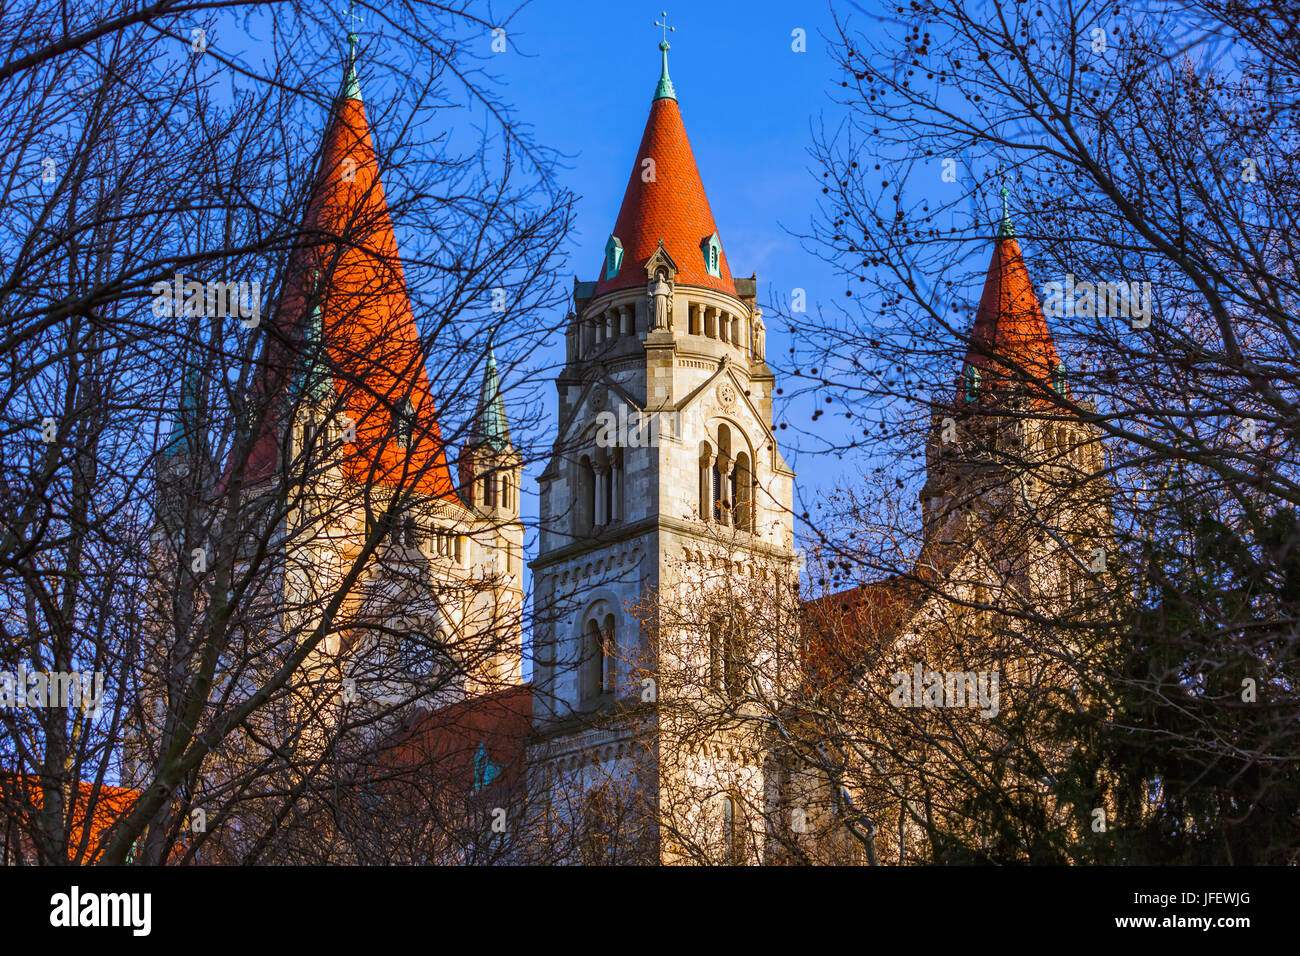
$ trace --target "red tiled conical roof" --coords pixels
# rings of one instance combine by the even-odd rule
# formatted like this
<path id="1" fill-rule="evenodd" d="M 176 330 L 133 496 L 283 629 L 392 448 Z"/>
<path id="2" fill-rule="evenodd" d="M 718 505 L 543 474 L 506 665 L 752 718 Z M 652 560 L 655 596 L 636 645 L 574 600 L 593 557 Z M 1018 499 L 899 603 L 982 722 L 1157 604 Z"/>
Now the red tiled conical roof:
<path id="1" fill-rule="evenodd" d="M 662 239 L 667 252 L 679 268 L 675 282 L 708 288 L 737 295 L 724 251 L 719 255 L 719 277 L 708 274 L 702 244 L 717 231 L 675 97 L 660 94 L 653 102 L 613 232 L 623 245 L 624 257 L 617 276 L 607 280 L 603 262 L 594 294 L 645 285 L 648 279 L 644 267 Z"/>
<path id="2" fill-rule="evenodd" d="M 1059 359 L 1015 236 L 999 236 L 995 242 L 963 369 L 972 367 L 979 372 L 978 391 L 981 395 L 997 394 L 1015 383 L 1038 383 L 1028 388 L 1040 392 L 1052 387 Z M 964 379 L 959 388 L 958 402 L 965 402 L 968 387 Z"/>
<path id="3" fill-rule="evenodd" d="M 321 163 L 304 223 L 303 238 L 292 256 L 289 273 L 263 360 L 257 390 L 286 404 L 293 397 L 288 386 L 302 363 L 292 345 L 308 341 L 312 290 L 319 277 L 320 334 L 335 389 L 356 427 L 356 442 L 345 446 L 340 456 L 344 475 L 359 482 L 403 487 L 432 496 L 458 501 L 448 469 L 420 341 L 404 283 L 404 276 L 363 103 L 351 67 L 345 89 L 336 106 L 325 136 Z M 252 484 L 275 473 L 279 433 L 273 409 L 255 442 L 244 480 Z M 413 408 L 413 438 L 407 449 L 400 444 L 396 421 L 408 400 Z"/>

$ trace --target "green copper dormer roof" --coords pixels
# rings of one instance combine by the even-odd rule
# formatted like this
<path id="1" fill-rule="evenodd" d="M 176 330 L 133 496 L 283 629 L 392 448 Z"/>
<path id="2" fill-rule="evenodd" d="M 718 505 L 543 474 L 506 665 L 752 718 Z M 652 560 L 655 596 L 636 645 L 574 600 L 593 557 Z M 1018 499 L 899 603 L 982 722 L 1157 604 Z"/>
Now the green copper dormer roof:
<path id="1" fill-rule="evenodd" d="M 474 445 L 487 445 L 498 452 L 511 446 L 508 422 L 505 411 L 498 372 L 493 348 L 489 346 L 487 367 L 481 387 L 478 408 L 471 432 L 471 440 Z"/>
<path id="2" fill-rule="evenodd" d="M 670 46 L 666 40 L 660 42 L 659 47 L 662 52 L 662 62 L 661 75 L 659 79 L 654 99 L 671 99 L 676 101 L 675 91 L 668 70 L 668 62 L 667 57 Z"/>
<path id="3" fill-rule="evenodd" d="M 1009 189 L 1006 183 L 1005 167 L 999 163 L 998 172 L 1003 181 L 1000 190 L 1002 209 L 1001 219 L 996 232 L 996 239 L 1015 238 L 1015 231 L 1009 215 Z"/>
<path id="4" fill-rule="evenodd" d="M 176 419 L 169 436 L 161 452 L 164 457 L 174 458 L 198 453 L 199 401 L 200 378 L 198 368 L 191 367 L 186 370 L 183 380 L 180 401 Z"/>
<path id="5" fill-rule="evenodd" d="M 300 366 L 295 379 L 295 387 L 298 395 L 318 401 L 328 400 L 332 391 L 332 378 L 325 359 L 320 304 L 316 303 L 309 314 L 304 326 Z"/>

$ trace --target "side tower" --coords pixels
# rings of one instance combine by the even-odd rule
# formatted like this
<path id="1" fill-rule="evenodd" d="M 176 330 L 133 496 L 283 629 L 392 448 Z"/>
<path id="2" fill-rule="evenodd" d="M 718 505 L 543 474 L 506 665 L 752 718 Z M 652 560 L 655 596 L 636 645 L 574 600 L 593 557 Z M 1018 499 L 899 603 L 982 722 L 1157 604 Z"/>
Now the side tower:
<path id="1" fill-rule="evenodd" d="M 281 500 L 282 525 L 269 537 L 279 547 L 265 580 L 274 594 L 284 652 L 320 628 L 325 637 L 303 663 L 293 694 L 295 707 L 328 718 L 345 706 L 397 716 L 410 704 L 426 710 L 457 701 L 500 682 L 518 683 L 521 657 L 519 526 L 514 493 L 508 507 L 463 501 L 447 460 L 427 358 L 406 288 L 401 258 L 356 71 L 354 35 L 349 37 L 351 50 L 342 88 L 330 115 L 311 197 L 254 379 L 254 406 L 267 411 L 254 423 L 246 461 L 231 456 L 226 481 L 237 476 L 246 496 Z M 489 362 L 483 389 L 496 397 L 479 411 L 465 455 L 470 473 L 483 466 L 482 482 L 505 474 L 518 489 L 518 457 L 511 448 L 494 360 Z"/>
<path id="2" fill-rule="evenodd" d="M 511 440 L 494 349 L 490 347 L 473 425 L 459 463 L 460 497 L 476 517 L 475 547 L 481 552 L 482 578 L 489 584 L 476 598 L 472 616 L 481 623 L 480 629 L 493 637 L 484 648 L 484 674 L 470 691 L 499 689 L 500 685 L 516 685 L 522 682 L 522 651 L 519 639 L 503 642 L 494 638 L 505 632 L 513 636 L 522 635 L 523 585 L 523 526 L 520 519 L 521 459 Z"/>
<path id="3" fill-rule="evenodd" d="M 534 721 L 537 741 L 529 757 L 536 785 L 583 819 L 569 821 L 579 831 L 632 827 L 636 859 L 673 860 L 687 829 L 740 832 L 742 816 L 760 833 L 764 787 L 764 759 L 755 740 L 699 738 L 688 755 L 663 715 L 671 709 L 739 707 L 746 679 L 771 674 L 740 625 L 716 624 L 700 604 L 729 584 L 743 592 L 787 593 L 798 583 L 791 508 L 794 476 L 778 450 L 772 427 L 773 373 L 765 362 L 765 327 L 756 300 L 756 277 L 734 279 L 695 163 L 669 73 L 664 42 L 662 71 L 619 213 L 596 281 L 576 282 L 566 338 L 566 365 L 557 380 L 560 428 L 552 457 L 540 479 L 542 535 L 534 570 L 535 608 Z M 698 799 L 684 798 L 678 785 L 689 775 L 704 789 Z M 670 669 L 701 678 L 691 690 L 665 678 Z M 692 804 L 689 821 L 664 822 L 671 807 Z M 617 855 L 613 834 L 587 855 Z M 747 831 L 726 845 L 761 846 Z"/>
<path id="4" fill-rule="evenodd" d="M 927 447 L 927 481 L 920 494 L 926 543 L 920 573 L 940 575 L 980 540 L 1000 542 L 1002 569 L 1011 581 L 1035 580 L 1036 590 L 1077 594 L 1091 569 L 1105 570 L 1095 551 L 1107 548 L 1111 528 L 1109 486 L 1102 476 L 1104 466 L 1099 432 L 1071 408 L 1091 409 L 1090 403 L 1072 400 L 1067 373 L 1045 320 L 1006 208 L 1007 189 L 1003 187 L 1003 212 L 964 361 L 952 395 L 936 400 Z"/>

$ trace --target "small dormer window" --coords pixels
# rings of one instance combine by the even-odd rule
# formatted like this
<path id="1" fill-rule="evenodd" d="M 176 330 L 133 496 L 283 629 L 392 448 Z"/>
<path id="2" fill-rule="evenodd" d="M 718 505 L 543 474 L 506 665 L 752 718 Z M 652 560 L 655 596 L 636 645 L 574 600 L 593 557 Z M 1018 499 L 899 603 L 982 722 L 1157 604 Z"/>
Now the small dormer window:
<path id="1" fill-rule="evenodd" d="M 617 276 L 620 270 L 624 253 L 622 242 L 616 237 L 611 235 L 608 240 L 605 249 L 606 258 L 605 265 L 605 279 L 611 279 Z"/>
<path id="2" fill-rule="evenodd" d="M 415 427 L 415 409 L 409 398 L 402 403 L 396 423 L 397 429 L 397 440 L 400 447 L 405 448 L 410 448 L 413 440 Z"/>
<path id="3" fill-rule="evenodd" d="M 717 234 L 715 233 L 705 239 L 701 245 L 702 251 L 704 256 L 706 271 L 710 276 L 720 277 L 721 247 Z"/>
<path id="4" fill-rule="evenodd" d="M 967 365 L 965 373 L 966 396 L 967 400 L 973 400 L 976 398 L 980 383 L 980 371 L 973 365 Z"/>

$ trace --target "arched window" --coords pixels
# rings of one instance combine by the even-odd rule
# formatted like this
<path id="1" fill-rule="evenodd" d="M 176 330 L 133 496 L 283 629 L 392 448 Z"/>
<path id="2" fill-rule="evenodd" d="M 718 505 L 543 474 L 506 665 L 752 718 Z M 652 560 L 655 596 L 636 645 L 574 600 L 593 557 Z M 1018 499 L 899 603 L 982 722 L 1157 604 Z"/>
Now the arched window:
<path id="1" fill-rule="evenodd" d="M 609 834 L 616 826 L 608 795 L 603 789 L 598 788 L 589 793 L 584 803 L 582 818 L 582 860 L 584 865 L 599 866 L 608 865 L 611 861 Z"/>
<path id="2" fill-rule="evenodd" d="M 745 693 L 748 678 L 747 657 L 747 644 L 743 617 L 734 616 L 721 622 L 721 644 L 723 689 L 729 698 L 737 699 Z"/>
<path id="3" fill-rule="evenodd" d="M 725 864 L 731 866 L 738 865 L 741 858 L 741 815 L 739 801 L 733 794 L 724 794 L 722 798 L 723 854 Z"/>
<path id="4" fill-rule="evenodd" d="M 730 524 L 732 516 L 732 469 L 734 464 L 732 448 L 731 432 L 726 424 L 718 426 L 718 452 L 713 469 L 713 519 L 724 524 Z"/>
<path id="5" fill-rule="evenodd" d="M 577 532 L 586 534 L 592 530 L 596 519 L 596 478 L 593 466 L 589 457 L 584 456 L 579 462 L 577 487 L 578 495 L 576 504 L 577 518 Z"/>
<path id="6" fill-rule="evenodd" d="M 509 509 L 511 506 L 511 494 L 512 490 L 510 476 L 504 473 L 501 477 L 501 504 L 503 508 Z"/>
<path id="7" fill-rule="evenodd" d="M 615 629 L 615 620 L 611 613 L 599 622 L 594 618 L 588 621 L 584 630 L 583 665 L 583 698 L 589 705 L 602 695 L 614 691 L 614 662 L 613 657 Z"/>
<path id="8" fill-rule="evenodd" d="M 601 693 L 611 693 L 615 691 L 615 671 L 617 651 L 617 646 L 615 640 L 615 617 L 610 614 L 605 617 L 601 630 L 602 650 L 601 658 L 602 662 Z"/>
<path id="9" fill-rule="evenodd" d="M 754 528 L 753 477 L 749 456 L 743 451 L 736 456 L 736 462 L 732 475 L 732 499 L 734 503 L 735 527 L 746 532 L 752 532 Z"/>

